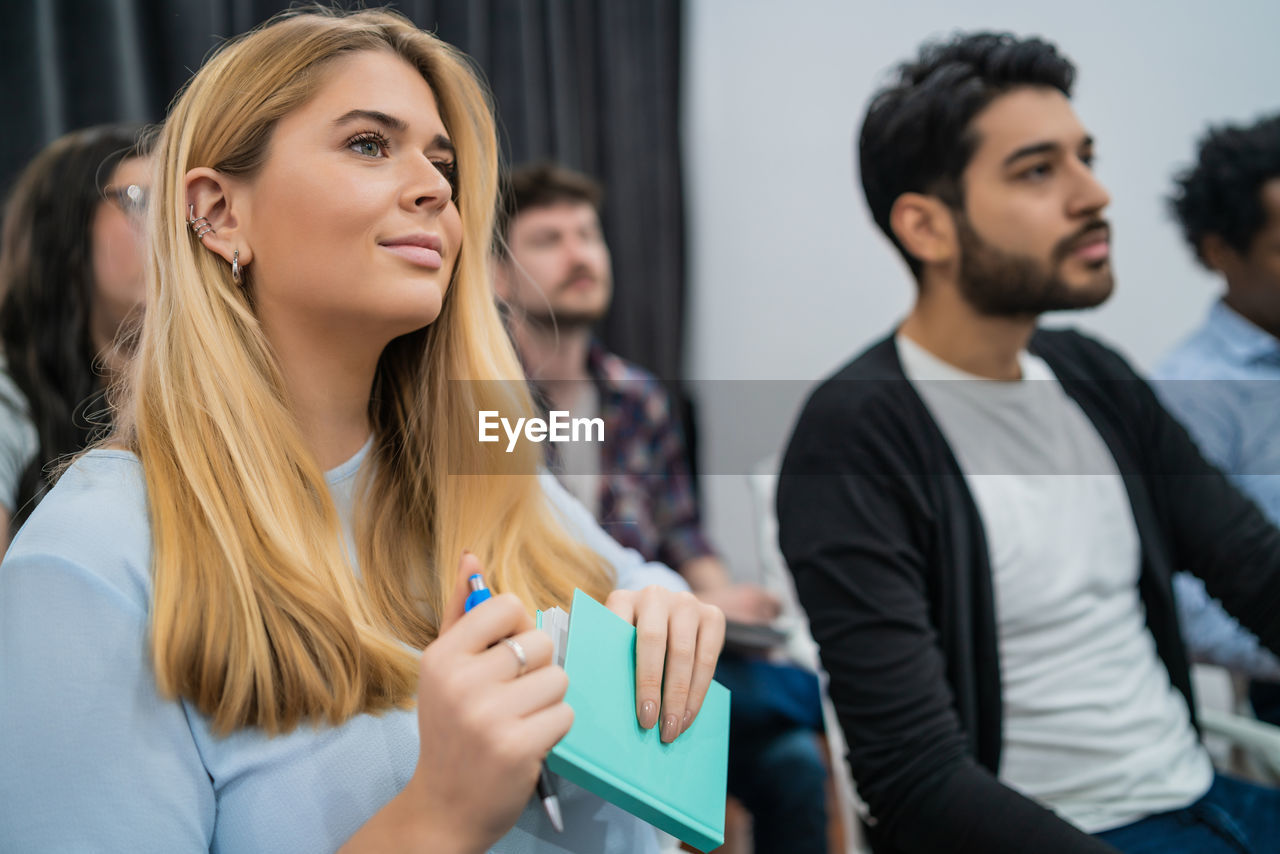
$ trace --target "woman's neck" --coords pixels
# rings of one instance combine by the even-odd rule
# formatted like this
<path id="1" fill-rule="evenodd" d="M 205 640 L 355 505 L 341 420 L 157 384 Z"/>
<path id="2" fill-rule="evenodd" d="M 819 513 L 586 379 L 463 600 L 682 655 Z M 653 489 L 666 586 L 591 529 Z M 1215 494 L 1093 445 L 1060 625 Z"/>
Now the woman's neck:
<path id="1" fill-rule="evenodd" d="M 359 340 L 348 331 L 339 337 L 296 328 L 286 331 L 266 330 L 282 370 L 291 405 L 304 441 L 311 449 L 322 469 L 329 470 L 354 456 L 367 440 L 370 433 L 369 404 L 373 380 L 382 348 L 354 346 L 343 348 L 334 346 L 334 341 Z"/>

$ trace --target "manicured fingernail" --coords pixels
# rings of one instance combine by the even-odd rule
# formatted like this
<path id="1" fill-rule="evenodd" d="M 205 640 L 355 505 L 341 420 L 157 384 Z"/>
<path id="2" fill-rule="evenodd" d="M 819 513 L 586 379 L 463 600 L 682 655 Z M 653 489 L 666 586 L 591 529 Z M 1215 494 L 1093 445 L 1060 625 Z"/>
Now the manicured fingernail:
<path id="1" fill-rule="evenodd" d="M 643 729 L 650 729 L 657 723 L 658 711 L 656 702 L 649 700 L 643 703 L 641 707 L 640 723 Z"/>
<path id="2" fill-rule="evenodd" d="M 680 732 L 682 734 L 687 731 L 694 717 L 694 713 L 693 710 L 686 710 L 682 722 Z"/>
<path id="3" fill-rule="evenodd" d="M 668 743 L 674 740 L 677 735 L 678 716 L 669 713 L 664 719 L 662 724 L 661 735 L 661 740 Z"/>

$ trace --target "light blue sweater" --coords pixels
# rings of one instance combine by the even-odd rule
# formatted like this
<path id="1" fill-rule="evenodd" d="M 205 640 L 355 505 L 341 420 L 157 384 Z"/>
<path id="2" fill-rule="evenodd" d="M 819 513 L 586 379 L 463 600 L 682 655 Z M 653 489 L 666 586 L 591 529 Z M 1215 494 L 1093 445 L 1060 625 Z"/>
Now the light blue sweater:
<path id="1" fill-rule="evenodd" d="M 0 852 L 73 852 L 303 854 L 334 851 L 409 780 L 419 753 L 415 711 L 358 716 L 337 727 L 304 727 L 275 738 L 247 728 L 222 739 L 212 734 L 209 721 L 187 703 L 158 696 L 148 653 L 151 543 L 143 474 L 139 460 L 127 452 L 94 450 L 75 462 L 32 515 L 0 566 Z M 560 781 L 566 833 L 555 834 L 535 800 L 494 850 L 504 852 L 612 852 L 657 851 L 653 828 L 598 798 Z M 543 474 L 540 481 L 570 530 L 614 565 L 621 589 L 654 584 L 685 590 L 679 575 L 615 544 L 551 476 Z M 349 520 L 353 486 L 367 448 L 326 476 L 341 514 Z"/>

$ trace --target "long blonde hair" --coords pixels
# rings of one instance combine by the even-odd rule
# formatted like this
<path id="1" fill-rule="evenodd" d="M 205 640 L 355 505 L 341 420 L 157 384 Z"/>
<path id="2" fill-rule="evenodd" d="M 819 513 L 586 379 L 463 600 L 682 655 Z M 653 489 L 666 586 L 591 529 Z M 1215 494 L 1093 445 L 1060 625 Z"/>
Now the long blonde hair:
<path id="1" fill-rule="evenodd" d="M 575 586 L 603 598 L 615 581 L 603 559 L 568 536 L 535 478 L 541 455 L 527 443 L 510 455 L 499 445 L 476 442 L 479 409 L 531 416 L 535 411 L 492 299 L 487 273 L 497 182 L 497 152 L 491 102 L 464 55 L 392 12 L 289 12 L 221 48 L 199 71 L 174 103 L 157 147 L 146 318 L 135 366 L 120 408 L 117 439 L 138 454 L 145 473 L 153 542 L 152 656 L 158 686 L 164 695 L 188 698 L 222 732 L 253 725 L 272 733 L 287 731 L 302 721 L 339 723 L 356 714 L 412 704 L 419 649 L 435 639 L 463 548 L 480 556 L 495 590 L 515 592 L 530 608 L 568 604 Z M 263 162 L 274 125 L 315 93 L 327 61 L 360 50 L 389 50 L 418 69 L 432 89 L 456 150 L 463 242 L 441 314 L 433 325 L 391 341 L 379 360 L 369 409 L 374 437 L 354 524 L 359 573 L 350 565 L 324 474 L 305 443 L 287 401 L 282 372 L 252 308 L 252 290 L 235 287 L 225 262 L 204 249 L 186 224 L 185 172 L 199 165 L 251 179 Z"/>

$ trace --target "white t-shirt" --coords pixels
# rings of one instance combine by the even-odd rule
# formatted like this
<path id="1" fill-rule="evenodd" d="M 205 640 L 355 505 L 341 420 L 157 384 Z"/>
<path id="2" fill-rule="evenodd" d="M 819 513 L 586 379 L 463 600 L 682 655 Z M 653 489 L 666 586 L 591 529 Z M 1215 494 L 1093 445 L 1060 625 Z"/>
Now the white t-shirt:
<path id="1" fill-rule="evenodd" d="M 900 334 L 895 338 L 904 370 L 940 428 L 961 467 L 984 524 L 994 588 L 1004 714 L 1001 782 L 1039 801 L 1086 832 L 1094 833 L 1128 824 L 1150 814 L 1186 807 L 1204 794 L 1212 783 L 1213 768 L 1195 733 L 1183 694 L 1173 687 L 1148 628 L 1138 586 L 1142 550 L 1124 483 L 1108 448 L 1080 406 L 1066 394 L 1046 362 L 1026 352 L 1020 353 L 1021 382 L 992 381 L 961 372 Z"/>

